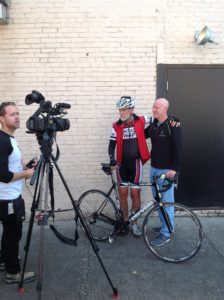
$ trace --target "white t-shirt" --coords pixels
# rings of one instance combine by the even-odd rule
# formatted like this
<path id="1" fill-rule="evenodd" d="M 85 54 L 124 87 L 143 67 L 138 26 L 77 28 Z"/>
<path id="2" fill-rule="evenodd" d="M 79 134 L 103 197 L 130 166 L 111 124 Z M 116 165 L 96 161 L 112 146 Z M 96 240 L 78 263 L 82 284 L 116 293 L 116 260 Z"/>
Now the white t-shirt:
<path id="1" fill-rule="evenodd" d="M 1 140 L 1 145 L 0 147 L 5 147 L 0 151 L 2 156 L 1 161 L 4 165 L 4 158 L 7 162 L 7 156 L 8 158 L 8 171 L 14 173 L 19 173 L 23 171 L 21 152 L 14 137 L 10 136 L 6 134 L 1 131 L 1 136 L 0 142 Z M 23 184 L 23 179 L 19 179 L 21 180 L 11 181 L 6 183 L 1 181 L 0 182 L 0 201 L 3 200 L 13 200 L 17 198 L 21 195 Z M 0 168 L 0 172 L 2 172 L 3 171 L 1 165 Z"/>

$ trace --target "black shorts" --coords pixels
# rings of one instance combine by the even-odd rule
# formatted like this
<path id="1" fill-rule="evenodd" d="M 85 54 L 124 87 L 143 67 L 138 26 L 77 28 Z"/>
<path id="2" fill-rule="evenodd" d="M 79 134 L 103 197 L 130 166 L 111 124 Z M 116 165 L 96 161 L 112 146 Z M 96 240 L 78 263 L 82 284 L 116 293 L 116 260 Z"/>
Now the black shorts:
<path id="1" fill-rule="evenodd" d="M 122 162 L 116 170 L 117 174 L 117 180 L 119 185 L 122 186 L 126 186 L 131 185 L 131 186 L 136 188 L 139 187 L 139 183 L 141 182 L 142 178 L 142 163 L 141 159 L 136 159 L 129 162 Z"/>

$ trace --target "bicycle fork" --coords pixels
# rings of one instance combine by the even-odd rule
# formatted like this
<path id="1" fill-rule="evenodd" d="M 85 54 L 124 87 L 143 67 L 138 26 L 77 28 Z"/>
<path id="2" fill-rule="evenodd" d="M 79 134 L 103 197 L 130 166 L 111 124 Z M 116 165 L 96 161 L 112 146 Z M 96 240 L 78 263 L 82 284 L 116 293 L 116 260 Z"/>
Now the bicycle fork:
<path id="1" fill-rule="evenodd" d="M 165 223 L 169 231 L 170 235 L 174 232 L 174 229 L 172 225 L 168 214 L 165 208 L 164 209 L 164 205 L 163 204 L 165 203 L 159 202 L 158 204 L 160 212 L 161 212 L 163 219 L 164 217 Z"/>
<path id="2" fill-rule="evenodd" d="M 158 182 L 156 185 L 155 183 L 156 192 L 157 194 L 155 198 L 157 200 L 157 204 L 164 220 L 165 220 L 165 223 L 169 231 L 170 235 L 173 233 L 174 229 L 172 225 L 168 214 L 165 208 L 164 209 L 165 204 L 166 203 L 161 201 L 162 197 L 162 194 L 159 187 Z"/>

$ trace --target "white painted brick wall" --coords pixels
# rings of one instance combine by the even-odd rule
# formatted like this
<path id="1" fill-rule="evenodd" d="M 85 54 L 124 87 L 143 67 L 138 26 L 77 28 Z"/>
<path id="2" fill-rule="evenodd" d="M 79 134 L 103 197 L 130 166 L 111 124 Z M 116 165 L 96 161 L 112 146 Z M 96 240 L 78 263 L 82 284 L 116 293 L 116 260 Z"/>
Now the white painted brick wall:
<path id="1" fill-rule="evenodd" d="M 35 104 L 27 107 L 24 103 L 25 96 L 33 89 L 39 90 L 51 102 L 69 102 L 72 106 L 67 116 L 71 123 L 71 129 L 57 135 L 61 153 L 59 165 L 76 200 L 84 190 L 94 187 L 105 189 L 109 184 L 108 179 L 100 170 L 100 162 L 108 162 L 107 147 L 112 123 L 118 116 L 115 106 L 116 101 L 122 94 L 129 94 L 137 98 L 136 114 L 150 114 L 152 104 L 156 94 L 156 63 L 221 64 L 224 60 L 224 4 L 223 0 L 196 1 L 164 0 L 158 1 L 152 0 L 24 0 L 12 0 L 8 12 L 8 25 L 0 25 L 0 101 L 11 100 L 16 101 L 20 109 L 22 124 L 16 135 L 24 154 L 24 158 L 28 160 L 35 154 L 39 154 L 38 146 L 34 135 L 25 134 L 25 121 L 39 107 Z M 203 28 L 206 25 L 210 27 L 219 45 L 207 44 L 201 48 L 193 42 L 194 32 Z M 60 207 L 69 203 L 59 183 L 54 186 L 60 198 Z M 145 168 L 145 179 L 147 179 L 148 164 Z M 144 192 L 144 199 L 148 196 Z"/>

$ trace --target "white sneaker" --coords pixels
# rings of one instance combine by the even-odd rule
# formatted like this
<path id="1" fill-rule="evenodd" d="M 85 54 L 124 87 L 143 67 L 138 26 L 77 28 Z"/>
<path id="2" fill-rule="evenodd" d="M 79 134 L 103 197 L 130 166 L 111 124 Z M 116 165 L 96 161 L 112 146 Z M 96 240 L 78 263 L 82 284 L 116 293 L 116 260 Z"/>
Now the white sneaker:
<path id="1" fill-rule="evenodd" d="M 132 232 L 135 237 L 139 237 L 142 236 L 142 232 L 138 225 L 135 223 L 131 225 Z"/>
<path id="2" fill-rule="evenodd" d="M 18 283 L 21 281 L 21 272 L 14 274 L 6 273 L 5 281 L 9 284 Z M 25 272 L 24 275 L 23 282 L 25 283 L 30 282 L 36 279 L 36 274 L 33 272 Z"/>

